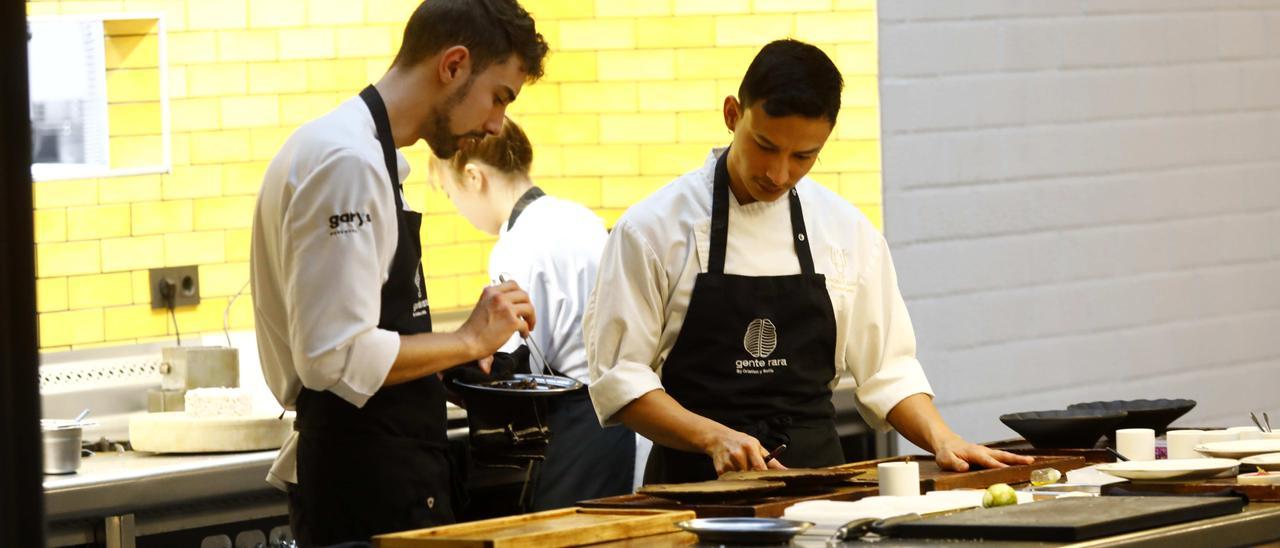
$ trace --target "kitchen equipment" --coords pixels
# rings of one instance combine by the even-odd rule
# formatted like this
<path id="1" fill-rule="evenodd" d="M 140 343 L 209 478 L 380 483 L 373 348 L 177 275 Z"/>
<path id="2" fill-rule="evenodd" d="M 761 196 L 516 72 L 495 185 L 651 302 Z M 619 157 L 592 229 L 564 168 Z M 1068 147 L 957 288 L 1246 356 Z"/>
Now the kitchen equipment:
<path id="1" fill-rule="evenodd" d="M 1176 459 L 1122 462 L 1096 465 L 1099 471 L 1136 482 L 1145 481 L 1162 481 L 1175 480 L 1188 481 L 1209 479 L 1230 472 L 1234 474 L 1241 462 L 1233 459 L 1207 458 L 1196 458 L 1194 459 Z"/>
<path id="2" fill-rule="evenodd" d="M 474 457 L 484 464 L 525 466 L 531 460 L 541 460 L 551 434 L 547 421 L 547 398 L 565 395 L 571 392 L 585 389 L 585 385 L 571 378 L 547 375 L 515 374 L 512 379 L 485 382 L 474 384 L 455 379 L 452 385 L 457 386 L 468 410 L 469 438 Z"/>
<path id="3" fill-rule="evenodd" d="M 81 464 L 82 435 L 84 423 L 79 420 L 65 420 L 41 419 L 41 423 L 43 454 L 43 470 L 45 474 L 68 474 L 75 473 L 79 468 Z"/>
<path id="4" fill-rule="evenodd" d="M 161 388 L 147 391 L 147 408 L 149 412 L 167 412 L 184 411 L 185 391 L 196 388 L 239 387 L 238 349 L 226 347 L 198 346 L 162 347 L 159 370 L 161 374 Z"/>
<path id="5" fill-rule="evenodd" d="M 1064 473 L 1086 466 L 1084 458 L 1077 456 L 1038 456 L 1033 463 L 992 469 L 974 468 L 964 472 L 943 471 L 932 457 L 920 456 L 904 456 L 884 459 L 844 464 L 835 468 L 867 470 L 869 472 L 850 481 L 854 485 L 877 485 L 879 477 L 877 467 L 879 463 L 899 461 L 919 461 L 921 493 L 937 490 L 968 489 L 984 489 L 993 483 L 1005 483 L 1012 484 L 1029 482 L 1031 473 L 1038 468 L 1052 467 Z"/>
<path id="6" fill-rule="evenodd" d="M 483 520 L 375 536 L 375 545 L 380 548 L 411 548 L 440 546 L 474 548 L 540 547 L 551 548 L 582 545 L 638 538 L 679 531 L 675 523 L 695 518 L 692 511 L 607 509 L 591 509 L 575 507 L 535 513 Z"/>
<path id="7" fill-rule="evenodd" d="M 1115 428 L 1149 428 L 1154 430 L 1157 435 L 1162 435 L 1173 421 L 1190 411 L 1196 404 L 1195 400 L 1185 399 L 1158 399 L 1154 400 L 1141 399 L 1137 400 L 1121 400 L 1086 402 L 1069 405 L 1067 409 L 1090 409 L 1110 411 L 1123 411 L 1127 413 L 1126 418 Z"/>
<path id="8" fill-rule="evenodd" d="M 1127 457 L 1111 447 L 1104 448 L 1109 453 L 1115 457 L 1115 462 L 1127 462 L 1131 460 Z"/>
<path id="9" fill-rule="evenodd" d="M 700 542 L 708 544 L 748 545 L 753 544 L 786 544 L 795 536 L 811 528 L 814 524 L 810 522 L 776 518 L 726 517 L 724 518 L 702 518 L 678 522 L 677 527 L 697 535 Z"/>
<path id="10" fill-rule="evenodd" d="M 291 412 L 280 416 L 272 415 L 206 417 L 192 417 L 183 412 L 164 412 L 160 413 L 139 413 L 130 417 L 129 428 L 129 439 L 134 450 L 162 453 L 193 453 L 250 451 L 276 449 L 282 446 L 292 432 L 294 416 Z"/>
<path id="11" fill-rule="evenodd" d="M 1241 512 L 1245 503 L 1240 497 L 1105 497 L 1067 497 L 1033 503 L 969 511 L 941 517 L 927 518 L 897 524 L 893 531 L 895 537 L 910 538 L 1009 540 L 1057 542 L 1080 541 Z"/>
<path id="12" fill-rule="evenodd" d="M 1215 457 L 1239 459 L 1245 457 L 1268 453 L 1280 452 L 1280 439 L 1258 439 L 1254 440 L 1242 440 L 1205 443 L 1196 446 L 1195 450 L 1203 454 Z"/>
<path id="13" fill-rule="evenodd" d="M 1036 448 L 1092 448 L 1102 436 L 1112 431 L 1126 419 L 1127 413 L 1121 410 L 1097 409 L 1069 409 L 1065 410 L 1034 411 L 1008 414 L 999 417 L 1000 421 L 1022 436 Z"/>
<path id="14" fill-rule="evenodd" d="M 787 469 L 753 470 L 749 471 L 732 471 L 721 475 L 718 480 L 747 480 L 780 481 L 784 483 L 789 487 L 814 487 L 837 486 L 866 472 L 861 470 L 826 468 L 791 468 Z"/>
<path id="15" fill-rule="evenodd" d="M 775 459 L 779 456 L 788 448 L 787 444 L 782 444 L 777 447 L 768 453 L 763 459 L 766 464 Z"/>
<path id="16" fill-rule="evenodd" d="M 682 503 L 677 501 L 643 494 L 632 494 L 582 501 L 578 505 L 593 508 L 637 508 L 660 509 L 685 509 L 695 511 L 698 517 L 781 517 L 788 508 L 800 502 L 817 500 L 850 501 L 876 495 L 877 486 L 844 486 L 818 489 L 812 488 L 799 492 L 794 492 L 789 488 L 755 497 L 729 501 L 703 501 Z"/>
<path id="17" fill-rule="evenodd" d="M 742 480 L 713 480 L 711 481 L 672 484 L 651 484 L 640 487 L 636 493 L 675 500 L 682 502 L 732 500 L 758 496 L 783 489 L 787 484 L 780 481 Z"/>
<path id="18" fill-rule="evenodd" d="M 993 442 L 984 444 L 990 448 L 1002 450 L 1016 454 L 1036 457 L 1045 456 L 1062 456 L 1081 457 L 1085 459 L 1086 464 L 1093 464 L 1107 462 L 1112 462 L 1116 459 L 1103 448 L 1096 446 L 1089 448 L 1035 448 L 1027 441 L 1019 438 Z"/>
<path id="19" fill-rule="evenodd" d="M 1270 431 L 1266 428 L 1265 428 L 1255 413 L 1251 411 L 1250 413 L 1250 417 L 1256 426 L 1257 426 L 1258 430 L 1263 432 Z"/>

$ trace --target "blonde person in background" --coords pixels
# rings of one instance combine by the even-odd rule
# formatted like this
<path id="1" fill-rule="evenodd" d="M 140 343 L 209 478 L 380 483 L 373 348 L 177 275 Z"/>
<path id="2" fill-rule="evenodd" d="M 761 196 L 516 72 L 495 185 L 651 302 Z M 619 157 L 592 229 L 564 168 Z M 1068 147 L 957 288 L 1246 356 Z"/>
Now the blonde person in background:
<path id="1" fill-rule="evenodd" d="M 602 220 L 585 206 L 551 196 L 533 184 L 529 174 L 533 158 L 532 146 L 522 129 L 508 117 L 497 134 L 466 144 L 449 160 L 433 160 L 433 171 L 439 184 L 463 216 L 479 230 L 499 237 L 488 259 L 491 280 L 513 280 L 528 292 L 539 324 L 529 335 L 539 352 L 531 353 L 530 368 L 533 373 L 566 375 L 587 384 L 589 380 L 582 334 L 582 319 L 588 296 L 594 285 L 600 257 L 607 235 Z M 598 423 L 586 389 L 551 401 L 548 421 L 552 437 L 535 483 L 533 505 L 536 511 L 569 506 L 580 500 L 630 493 L 632 489 L 636 442 L 630 429 L 603 429 Z M 514 335 L 502 350 L 512 351 L 524 342 Z"/>

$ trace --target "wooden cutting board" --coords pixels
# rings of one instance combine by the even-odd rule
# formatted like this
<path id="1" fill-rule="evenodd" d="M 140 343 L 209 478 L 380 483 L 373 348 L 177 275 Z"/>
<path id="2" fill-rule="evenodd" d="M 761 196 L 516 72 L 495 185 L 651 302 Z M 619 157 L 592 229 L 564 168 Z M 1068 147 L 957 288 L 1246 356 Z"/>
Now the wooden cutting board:
<path id="1" fill-rule="evenodd" d="M 373 541 L 378 548 L 452 547 L 457 548 L 515 548 L 528 547 L 551 548 L 581 545 L 651 536 L 680 531 L 674 523 L 695 518 L 694 512 L 658 510 L 565 508 L 557 510 L 499 518 L 376 536 Z"/>
<path id="2" fill-rule="evenodd" d="M 1081 456 L 1038 456 L 1034 463 L 1026 465 L 1015 465 L 1004 468 L 986 469 L 977 469 L 964 472 L 943 471 L 931 456 L 904 456 L 892 458 L 852 463 L 839 466 L 838 468 L 866 469 L 867 473 L 850 481 L 856 484 L 878 484 L 878 476 L 877 465 L 884 462 L 915 461 L 919 463 L 922 492 L 957 489 L 983 489 L 995 483 L 1005 483 L 1012 484 L 1029 482 L 1031 471 L 1049 467 L 1057 469 L 1065 475 L 1067 471 L 1085 467 L 1085 458 Z"/>
<path id="3" fill-rule="evenodd" d="M 191 417 L 184 412 L 139 413 L 130 417 L 129 430 L 130 442 L 134 450 L 161 453 L 196 453 L 249 451 L 277 449 L 287 440 L 293 430 L 293 414 L 287 414 L 282 417 L 274 415 L 261 415 L 238 417 Z"/>
<path id="4" fill-rule="evenodd" d="M 633 494 L 581 501 L 580 506 L 591 508 L 611 508 L 689 510 L 694 511 L 699 518 L 722 517 L 782 517 L 785 509 L 799 502 L 811 500 L 855 501 L 878 493 L 878 487 L 873 485 L 847 486 L 824 489 L 810 489 L 799 491 L 785 491 L 779 494 L 769 496 L 731 500 L 680 503 L 672 500 L 640 494 Z"/>

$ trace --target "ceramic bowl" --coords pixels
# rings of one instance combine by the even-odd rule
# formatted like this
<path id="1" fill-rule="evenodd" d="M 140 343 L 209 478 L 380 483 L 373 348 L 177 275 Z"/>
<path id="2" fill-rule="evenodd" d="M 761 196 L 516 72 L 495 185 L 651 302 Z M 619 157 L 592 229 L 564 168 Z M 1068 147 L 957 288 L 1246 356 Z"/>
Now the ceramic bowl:
<path id="1" fill-rule="evenodd" d="M 1036 448 L 1092 448 L 1103 435 L 1114 431 L 1127 415 L 1124 411 L 1097 409 L 1067 409 L 1065 410 L 1035 411 L 1007 414 L 999 417 L 1000 421 L 1019 434 Z"/>
<path id="2" fill-rule="evenodd" d="M 1157 436 L 1162 435 L 1173 421 L 1190 411 L 1196 404 L 1195 400 L 1183 399 L 1162 399 L 1152 400 L 1140 399 L 1133 400 L 1096 401 L 1072 404 L 1067 409 L 1088 409 L 1127 412 L 1127 417 L 1115 428 L 1119 429 L 1138 428 L 1149 428 L 1155 430 Z"/>

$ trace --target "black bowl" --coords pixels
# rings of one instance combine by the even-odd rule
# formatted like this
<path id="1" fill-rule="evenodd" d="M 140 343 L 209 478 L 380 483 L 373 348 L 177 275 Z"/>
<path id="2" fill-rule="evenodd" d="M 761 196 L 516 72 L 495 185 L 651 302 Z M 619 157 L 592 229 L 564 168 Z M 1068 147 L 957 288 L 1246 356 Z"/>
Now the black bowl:
<path id="1" fill-rule="evenodd" d="M 1126 417 L 1126 412 L 1113 410 L 1075 409 L 1036 411 L 1007 414 L 1000 416 L 999 420 L 1022 436 L 1036 448 L 1093 448 L 1102 436 L 1114 430 Z"/>
<path id="2" fill-rule="evenodd" d="M 1196 404 L 1195 400 L 1185 399 L 1158 399 L 1154 400 L 1141 399 L 1133 400 L 1098 401 L 1072 404 L 1067 409 L 1089 409 L 1127 412 L 1127 418 L 1119 424 L 1116 428 L 1149 428 L 1155 430 L 1157 436 L 1162 435 L 1173 421 L 1190 411 Z"/>

